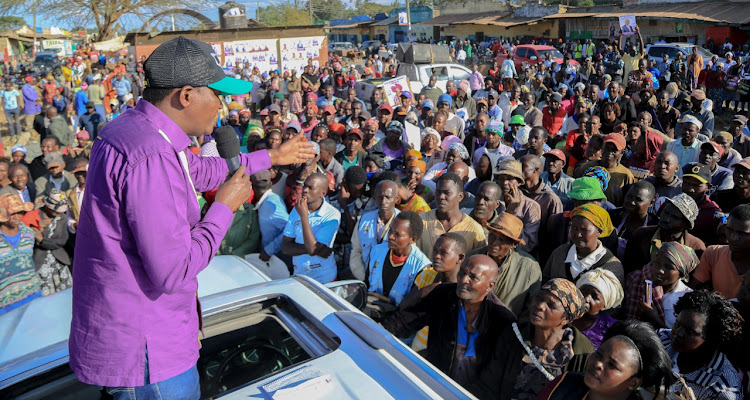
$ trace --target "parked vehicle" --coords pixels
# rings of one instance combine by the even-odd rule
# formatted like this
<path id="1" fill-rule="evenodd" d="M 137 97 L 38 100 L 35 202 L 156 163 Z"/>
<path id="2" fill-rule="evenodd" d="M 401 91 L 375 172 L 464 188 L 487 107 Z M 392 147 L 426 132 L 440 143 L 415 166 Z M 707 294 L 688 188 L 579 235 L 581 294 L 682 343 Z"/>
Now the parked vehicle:
<path id="1" fill-rule="evenodd" d="M 303 398 L 313 392 L 321 398 L 336 399 L 401 399 L 410 398 L 470 399 L 474 397 L 358 310 L 365 305 L 367 293 L 363 283 L 358 281 L 341 281 L 323 285 L 307 277 L 299 276 L 273 281 L 258 268 L 245 260 L 232 256 L 219 256 L 198 276 L 199 286 L 198 294 L 203 308 L 203 334 L 198 365 L 202 397 L 210 398 L 242 399 L 255 398 Z M 82 400 L 106 398 L 100 388 L 78 382 L 68 364 L 68 338 L 71 320 L 72 289 L 42 297 L 0 316 L 0 399 L 71 399 Z"/>
<path id="2" fill-rule="evenodd" d="M 350 42 L 332 42 L 334 43 L 329 43 L 329 47 L 328 45 L 329 50 L 333 51 L 340 50 L 346 50 L 355 49 L 355 46 Z"/>
<path id="3" fill-rule="evenodd" d="M 397 66 L 396 76 L 405 75 L 409 80 L 411 89 L 415 97 L 429 82 L 431 75 L 437 75 L 437 86 L 446 91 L 446 84 L 449 80 L 453 80 L 457 85 L 460 80 L 468 80 L 472 71 L 461 65 L 450 63 L 428 64 L 414 64 L 401 62 Z M 388 77 L 383 78 L 370 79 L 356 82 L 355 89 L 357 93 L 357 97 L 368 103 L 372 97 L 372 93 L 376 87 L 381 87 L 383 82 L 393 78 Z"/>
<path id="4" fill-rule="evenodd" d="M 517 45 L 510 55 L 511 56 L 517 71 L 520 71 L 523 63 L 527 65 L 533 65 L 546 60 L 547 54 L 551 54 L 557 64 L 562 64 L 564 61 L 564 55 L 558 50 L 552 46 L 540 45 Z M 499 54 L 496 58 L 497 63 L 500 65 L 510 56 L 505 54 Z M 579 63 L 575 60 L 571 60 L 571 65 L 578 67 Z"/>
<path id="5" fill-rule="evenodd" d="M 368 54 L 370 54 L 374 51 L 378 50 L 382 44 L 383 43 L 379 40 L 369 40 L 361 43 L 360 48 L 362 50 L 368 52 Z"/>
<path id="6" fill-rule="evenodd" d="M 695 44 L 687 43 L 661 43 L 647 46 L 646 52 L 650 60 L 654 60 L 657 62 L 663 61 L 663 54 L 668 54 L 670 60 L 675 60 L 678 52 L 683 53 L 683 59 L 687 60 L 688 57 L 692 54 Z M 704 68 L 714 55 L 714 54 L 702 47 L 698 46 L 697 45 L 699 54 L 703 56 Z M 723 57 L 719 56 L 719 62 L 726 62 Z"/>

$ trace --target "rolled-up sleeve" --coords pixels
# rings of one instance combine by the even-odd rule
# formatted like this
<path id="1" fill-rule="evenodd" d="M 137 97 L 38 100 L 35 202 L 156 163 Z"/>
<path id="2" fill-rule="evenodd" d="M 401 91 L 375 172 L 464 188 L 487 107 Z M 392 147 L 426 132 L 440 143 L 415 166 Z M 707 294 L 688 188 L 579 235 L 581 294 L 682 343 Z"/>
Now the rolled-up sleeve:
<path id="1" fill-rule="evenodd" d="M 205 268 L 216 253 L 232 221 L 233 214 L 226 205 L 215 201 L 201 221 L 191 227 L 186 211 L 187 207 L 198 207 L 188 185 L 184 183 L 185 173 L 179 160 L 172 151 L 163 151 L 152 155 L 132 167 L 127 173 L 122 186 L 126 220 L 132 232 L 136 247 L 145 271 L 155 287 L 165 293 L 188 292 L 197 290 L 196 275 Z M 203 184 L 219 183 L 220 179 L 198 172 Z M 216 162 L 211 168 L 217 173 L 220 166 Z M 202 163 L 204 168 L 210 162 Z"/>

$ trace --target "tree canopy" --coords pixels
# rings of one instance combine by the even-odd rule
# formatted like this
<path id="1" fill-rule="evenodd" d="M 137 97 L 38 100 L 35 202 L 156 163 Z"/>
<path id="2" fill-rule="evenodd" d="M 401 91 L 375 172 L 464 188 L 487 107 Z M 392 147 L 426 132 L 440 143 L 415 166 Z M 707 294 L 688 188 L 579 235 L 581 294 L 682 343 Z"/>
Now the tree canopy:
<path id="1" fill-rule="evenodd" d="M 0 16 L 0 30 L 14 30 L 19 29 L 27 24 L 24 19 L 20 17 L 12 16 Z"/>

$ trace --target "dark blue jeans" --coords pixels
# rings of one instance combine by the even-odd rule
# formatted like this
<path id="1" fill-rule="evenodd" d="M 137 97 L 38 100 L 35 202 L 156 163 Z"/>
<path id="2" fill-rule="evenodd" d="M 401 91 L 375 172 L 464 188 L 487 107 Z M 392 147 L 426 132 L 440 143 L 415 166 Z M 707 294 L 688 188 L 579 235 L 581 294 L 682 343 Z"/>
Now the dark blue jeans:
<path id="1" fill-rule="evenodd" d="M 112 395 L 115 400 L 197 400 L 201 398 L 200 391 L 199 375 L 196 366 L 194 366 L 179 375 L 161 382 L 151 383 L 150 384 L 148 358 L 146 354 L 145 373 L 145 385 L 138 387 L 109 387 L 105 388 L 108 394 Z"/>

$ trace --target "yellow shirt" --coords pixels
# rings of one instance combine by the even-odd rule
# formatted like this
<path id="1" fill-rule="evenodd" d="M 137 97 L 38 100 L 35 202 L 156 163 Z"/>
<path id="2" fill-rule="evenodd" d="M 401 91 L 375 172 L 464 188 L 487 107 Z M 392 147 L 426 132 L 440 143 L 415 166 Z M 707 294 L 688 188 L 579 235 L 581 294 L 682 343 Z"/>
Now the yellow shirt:
<path id="1" fill-rule="evenodd" d="M 424 223 L 424 228 L 422 236 L 417 244 L 424 254 L 431 258 L 434 245 L 439 236 L 446 232 L 441 222 L 437 220 L 436 214 L 436 210 L 431 210 L 420 215 Z M 468 246 L 467 251 L 487 245 L 486 237 L 482 226 L 469 216 L 464 213 L 464 218 L 449 231 L 457 233 L 463 237 L 466 241 Z"/>
<path id="2" fill-rule="evenodd" d="M 628 77 L 630 72 L 638 69 L 638 65 L 639 61 L 643 58 L 638 52 L 636 55 L 632 57 L 628 54 L 625 54 L 621 57 L 624 63 L 623 74 L 623 78 L 626 82 Z"/>

